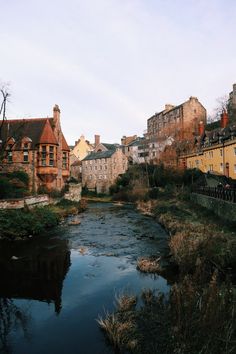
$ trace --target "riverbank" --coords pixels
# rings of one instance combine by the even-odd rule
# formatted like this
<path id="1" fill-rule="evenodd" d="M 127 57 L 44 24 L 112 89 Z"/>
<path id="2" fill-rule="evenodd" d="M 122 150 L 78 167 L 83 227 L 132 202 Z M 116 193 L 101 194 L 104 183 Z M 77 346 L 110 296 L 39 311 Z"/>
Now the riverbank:
<path id="1" fill-rule="evenodd" d="M 153 256 L 139 259 L 137 263 L 137 269 L 142 272 L 165 275 L 165 264 L 172 265 L 178 273 L 178 281 L 172 286 L 169 297 L 150 291 L 145 291 L 136 303 L 132 302 L 133 296 L 124 294 L 119 300 L 115 311 L 99 321 L 100 326 L 114 347 L 134 353 L 176 353 L 187 354 L 191 353 L 220 354 L 233 352 L 236 348 L 236 317 L 235 313 L 236 293 L 235 281 L 236 265 L 236 239 L 235 228 L 229 224 L 225 225 L 221 220 L 208 211 L 189 202 L 189 200 L 176 193 L 168 194 L 163 193 L 158 199 L 138 203 L 137 208 L 145 214 L 153 216 L 165 229 L 169 234 L 169 252 L 168 257 Z M 120 306 L 125 302 L 127 306 Z M 137 302 L 142 304 L 137 307 Z"/>
<path id="2" fill-rule="evenodd" d="M 0 239 L 17 240 L 25 240 L 43 233 L 48 231 L 55 227 L 65 218 L 70 215 L 76 215 L 86 209 L 86 201 L 82 199 L 80 202 L 74 202 L 62 199 L 55 204 L 50 205 L 42 207 L 37 207 L 31 210 L 0 210 Z"/>

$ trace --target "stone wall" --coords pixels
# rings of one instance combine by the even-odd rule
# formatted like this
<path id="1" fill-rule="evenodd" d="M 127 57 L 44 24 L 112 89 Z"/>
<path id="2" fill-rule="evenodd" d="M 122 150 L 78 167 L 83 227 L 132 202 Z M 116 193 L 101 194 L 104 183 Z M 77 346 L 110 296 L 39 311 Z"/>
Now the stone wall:
<path id="1" fill-rule="evenodd" d="M 210 197 L 205 195 L 194 193 L 192 193 L 190 198 L 193 202 L 198 204 L 210 210 L 220 217 L 225 220 L 230 221 L 236 222 L 236 204 L 228 202 L 223 200 Z"/>
<path id="2" fill-rule="evenodd" d="M 22 209 L 26 207 L 27 208 L 31 209 L 37 206 L 44 206 L 49 204 L 50 203 L 48 195 L 40 195 L 38 196 L 32 196 L 21 199 L 16 199 L 0 200 L 0 209 Z"/>
<path id="3" fill-rule="evenodd" d="M 69 186 L 69 190 L 66 194 L 65 192 L 64 198 L 68 200 L 75 201 L 77 202 L 81 200 L 82 184 L 80 183 L 76 184 L 70 184 Z"/>

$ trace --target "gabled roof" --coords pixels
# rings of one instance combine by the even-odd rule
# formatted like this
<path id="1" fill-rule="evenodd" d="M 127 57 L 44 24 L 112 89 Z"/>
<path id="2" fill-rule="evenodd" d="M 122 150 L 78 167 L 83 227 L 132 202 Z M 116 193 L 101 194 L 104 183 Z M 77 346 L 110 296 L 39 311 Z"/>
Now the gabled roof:
<path id="1" fill-rule="evenodd" d="M 85 157 L 82 161 L 93 160 L 104 158 L 109 158 L 117 151 L 113 150 L 106 150 L 108 151 L 94 152 L 93 152 Z"/>

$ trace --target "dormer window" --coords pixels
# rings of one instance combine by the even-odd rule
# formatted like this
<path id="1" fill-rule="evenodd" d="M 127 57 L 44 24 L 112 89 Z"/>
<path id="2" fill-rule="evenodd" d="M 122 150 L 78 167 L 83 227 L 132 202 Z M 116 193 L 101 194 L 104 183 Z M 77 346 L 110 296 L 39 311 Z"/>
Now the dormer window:
<path id="1" fill-rule="evenodd" d="M 30 148 L 32 141 L 29 137 L 24 137 L 21 141 L 21 147 L 23 150 L 27 150 L 30 149 Z"/>
<path id="2" fill-rule="evenodd" d="M 29 160 L 29 152 L 28 151 L 29 150 L 23 152 L 23 160 L 24 162 L 28 162 Z"/>
<path id="3" fill-rule="evenodd" d="M 12 151 L 8 151 L 7 156 L 7 160 L 9 163 L 13 162 L 12 153 Z"/>

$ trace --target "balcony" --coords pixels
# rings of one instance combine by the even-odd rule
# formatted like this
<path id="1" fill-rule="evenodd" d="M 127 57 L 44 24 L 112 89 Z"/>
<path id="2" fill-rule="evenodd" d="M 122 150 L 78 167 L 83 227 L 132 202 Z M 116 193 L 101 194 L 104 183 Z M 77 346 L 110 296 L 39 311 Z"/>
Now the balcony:
<path id="1" fill-rule="evenodd" d="M 40 175 L 56 175 L 54 176 L 58 175 L 58 169 L 57 167 L 49 166 L 38 166 L 37 169 L 37 174 Z"/>

